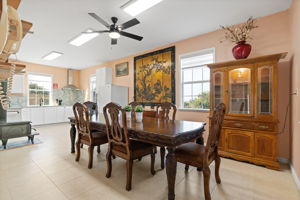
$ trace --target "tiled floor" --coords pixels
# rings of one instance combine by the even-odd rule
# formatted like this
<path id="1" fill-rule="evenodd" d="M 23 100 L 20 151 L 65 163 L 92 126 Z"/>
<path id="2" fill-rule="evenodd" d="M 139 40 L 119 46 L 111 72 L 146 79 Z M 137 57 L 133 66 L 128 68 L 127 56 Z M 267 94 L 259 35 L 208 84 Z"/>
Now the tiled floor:
<path id="1" fill-rule="evenodd" d="M 167 184 L 165 171 L 158 171 L 154 177 L 150 173 L 150 162 L 149 158 L 145 158 L 140 162 L 134 162 L 132 191 L 128 192 L 125 189 L 126 173 L 124 160 L 120 159 L 113 160 L 113 166 L 112 177 L 109 179 L 105 178 L 106 168 L 105 156 L 106 148 L 104 145 L 100 154 L 95 153 L 94 168 L 90 170 L 87 167 L 87 151 L 84 149 L 79 163 L 74 161 L 76 155 L 70 154 L 69 129 L 69 124 L 58 124 L 53 125 L 37 127 L 41 134 L 39 137 L 42 143 L 25 147 L 0 151 L 0 200 L 15 200 L 19 199 L 24 200 L 60 200 L 67 199 L 82 200 L 80 199 L 115 200 L 135 199 L 138 200 L 163 200 L 167 199 Z M 217 200 L 299 200 L 300 197 L 289 170 L 277 171 L 269 170 L 265 168 L 226 159 L 222 159 L 221 168 L 221 173 L 222 185 L 217 185 L 212 172 L 211 181 L 211 189 L 212 199 Z M 195 168 L 190 168 L 189 172 L 185 173 L 183 165 L 178 164 L 176 183 L 176 199 L 187 200 L 197 200 L 204 199 L 202 174 L 196 171 Z M 156 169 L 159 169 L 160 163 L 157 155 Z M 210 170 L 214 170 L 213 164 Z"/>

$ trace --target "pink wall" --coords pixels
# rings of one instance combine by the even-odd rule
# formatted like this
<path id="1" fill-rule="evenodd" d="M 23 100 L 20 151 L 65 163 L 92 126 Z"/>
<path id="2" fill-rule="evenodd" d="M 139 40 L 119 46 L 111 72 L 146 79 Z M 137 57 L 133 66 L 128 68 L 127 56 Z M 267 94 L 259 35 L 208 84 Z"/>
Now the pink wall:
<path id="1" fill-rule="evenodd" d="M 300 77 L 299 79 L 300 71 L 300 0 L 293 0 L 291 11 L 291 24 L 292 36 L 291 41 L 292 39 L 292 70 L 291 74 L 292 78 L 292 91 L 295 92 L 297 88 L 300 89 Z M 299 178 L 300 176 L 300 137 L 299 133 L 300 127 L 300 94 L 297 96 L 293 95 L 291 100 L 292 106 L 292 110 L 291 116 L 292 118 L 291 123 L 292 141 L 291 139 L 292 144 L 291 149 L 292 164 Z"/>
<path id="2" fill-rule="evenodd" d="M 80 71 L 80 87 L 85 90 L 87 99 L 89 96 L 88 92 L 89 84 L 89 76 L 95 73 L 96 68 L 105 67 L 112 67 L 114 72 L 114 68 L 115 64 L 127 61 L 129 64 L 129 76 L 121 77 L 116 77 L 113 74 L 113 83 L 117 85 L 129 86 L 129 101 L 133 101 L 133 86 L 134 82 L 133 77 L 134 77 L 133 70 L 133 61 L 135 56 L 174 45 L 176 46 L 176 103 L 179 108 L 180 104 L 180 86 L 179 82 L 180 78 L 180 70 L 179 59 L 180 55 L 209 48 L 215 48 L 216 52 L 216 62 L 231 60 L 233 59 L 231 51 L 233 44 L 226 42 L 220 43 L 219 41 L 223 38 L 224 32 L 220 30 L 191 38 L 171 44 L 130 56 L 91 67 Z M 258 19 L 257 22 L 259 28 L 253 31 L 253 36 L 254 40 L 251 42 L 253 49 L 251 57 L 283 52 L 290 52 L 290 24 L 289 11 L 285 11 L 279 13 Z M 286 86 L 279 88 L 280 97 L 287 95 L 289 91 L 288 87 L 289 73 L 288 73 L 289 64 L 282 64 L 279 69 L 280 73 L 279 81 L 280 81 L 279 85 Z M 198 121 L 208 121 L 208 113 L 206 112 L 179 111 L 177 115 L 177 119 Z M 279 137 L 279 157 L 289 158 L 289 133 L 286 129 Z M 280 121 L 283 121 L 283 112 L 287 102 L 284 100 L 279 100 L 279 117 Z M 286 61 L 290 59 L 287 58 Z"/>
<path id="3" fill-rule="evenodd" d="M 26 65 L 26 72 L 27 74 L 31 72 L 32 73 L 38 73 L 52 75 L 53 77 L 53 83 L 58 83 L 59 88 L 66 86 L 67 82 L 67 70 L 66 68 L 62 68 L 44 65 L 31 63 L 27 62 L 20 62 L 22 61 L 18 62 L 18 63 Z M 74 73 L 74 83 L 78 88 L 79 86 L 79 74 L 80 74 L 78 70 L 75 70 Z"/>

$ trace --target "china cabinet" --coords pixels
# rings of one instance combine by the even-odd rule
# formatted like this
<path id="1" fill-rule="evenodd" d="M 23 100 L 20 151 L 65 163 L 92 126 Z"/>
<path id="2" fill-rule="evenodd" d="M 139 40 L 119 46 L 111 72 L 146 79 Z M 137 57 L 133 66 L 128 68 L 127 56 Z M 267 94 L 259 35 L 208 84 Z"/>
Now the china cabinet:
<path id="1" fill-rule="evenodd" d="M 211 91 L 210 95 L 211 101 L 211 115 L 214 108 L 221 103 L 225 103 L 226 107 L 226 114 L 224 119 L 220 143 L 219 144 L 219 151 L 221 156 L 249 162 L 265 166 L 269 168 L 276 169 L 280 168 L 277 158 L 278 113 L 277 112 L 277 67 L 279 60 L 285 57 L 286 53 L 270 55 L 247 59 L 210 64 L 208 66 L 211 70 Z"/>

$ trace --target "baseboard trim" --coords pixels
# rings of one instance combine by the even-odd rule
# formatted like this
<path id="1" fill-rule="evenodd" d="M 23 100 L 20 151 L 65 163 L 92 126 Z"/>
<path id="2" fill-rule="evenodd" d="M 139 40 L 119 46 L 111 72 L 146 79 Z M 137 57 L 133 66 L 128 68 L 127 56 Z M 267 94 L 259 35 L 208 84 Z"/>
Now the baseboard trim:
<path id="1" fill-rule="evenodd" d="M 292 164 L 290 166 L 292 174 L 293 177 L 298 189 L 300 190 L 300 181 L 299 177 L 296 172 Z"/>
<path id="2" fill-rule="evenodd" d="M 286 158 L 280 157 L 279 156 L 278 160 L 280 163 L 285 164 L 290 164 L 290 160 Z"/>

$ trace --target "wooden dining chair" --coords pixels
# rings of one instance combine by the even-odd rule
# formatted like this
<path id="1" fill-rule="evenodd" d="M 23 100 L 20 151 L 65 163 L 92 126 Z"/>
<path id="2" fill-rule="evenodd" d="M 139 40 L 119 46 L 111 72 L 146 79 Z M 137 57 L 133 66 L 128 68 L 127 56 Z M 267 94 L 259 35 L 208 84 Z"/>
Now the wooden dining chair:
<path id="1" fill-rule="evenodd" d="M 106 176 L 107 178 L 111 177 L 112 167 L 112 158 L 111 160 L 112 155 L 117 156 L 126 160 L 127 160 L 127 177 L 126 190 L 131 190 L 132 174 L 132 170 L 133 160 L 138 159 L 142 157 L 151 154 L 151 174 L 154 175 L 155 173 L 154 167 L 155 159 L 155 149 L 154 145 L 138 141 L 130 140 L 128 133 L 126 117 L 125 111 L 118 105 L 114 103 L 109 103 L 103 108 L 104 118 L 105 116 L 107 135 L 109 144 L 108 146 L 108 150 L 106 158 L 107 158 L 107 172 Z"/>
<path id="2" fill-rule="evenodd" d="M 105 132 L 92 131 L 90 128 L 90 114 L 88 108 L 84 105 L 80 103 L 76 103 L 73 105 L 73 109 L 78 135 L 78 139 L 76 145 L 77 152 L 75 161 L 79 161 L 80 157 L 80 148 L 81 144 L 84 144 L 88 146 L 89 159 L 88 168 L 91 169 L 93 165 L 93 154 L 94 148 L 95 146 L 99 146 L 108 142 L 107 136 Z"/>
<path id="3" fill-rule="evenodd" d="M 216 182 L 220 185 L 221 181 L 219 173 L 220 165 L 221 160 L 218 154 L 218 147 L 225 111 L 225 104 L 221 103 L 217 107 L 213 113 L 212 119 L 210 125 L 209 134 L 207 142 L 205 146 L 195 143 L 190 142 L 179 146 L 175 151 L 177 162 L 183 163 L 187 165 L 190 165 L 195 167 L 202 168 L 203 172 L 204 180 L 204 184 L 205 200 L 211 200 L 210 190 L 209 189 L 210 173 L 210 169 L 209 167 L 212 162 L 215 161 L 215 174 Z M 188 170 L 188 167 L 185 168 Z"/>
<path id="4" fill-rule="evenodd" d="M 91 115 L 95 114 L 97 118 L 98 116 L 98 107 L 97 103 L 89 101 L 82 103 L 88 108 L 90 115 Z M 101 145 L 97 146 L 97 151 L 99 154 L 101 150 L 100 146 Z M 81 144 L 81 149 L 83 146 L 83 144 Z M 91 131 L 95 131 L 93 130 L 91 129 Z"/>
<path id="5" fill-rule="evenodd" d="M 159 118 L 168 120 L 175 120 L 177 109 L 176 105 L 173 104 L 168 102 L 164 102 L 164 103 L 159 104 L 156 109 L 156 117 Z M 164 146 L 160 146 L 161 165 L 161 169 L 164 169 L 165 167 L 165 148 Z M 170 118 L 170 114 L 172 115 L 171 119 Z"/>

